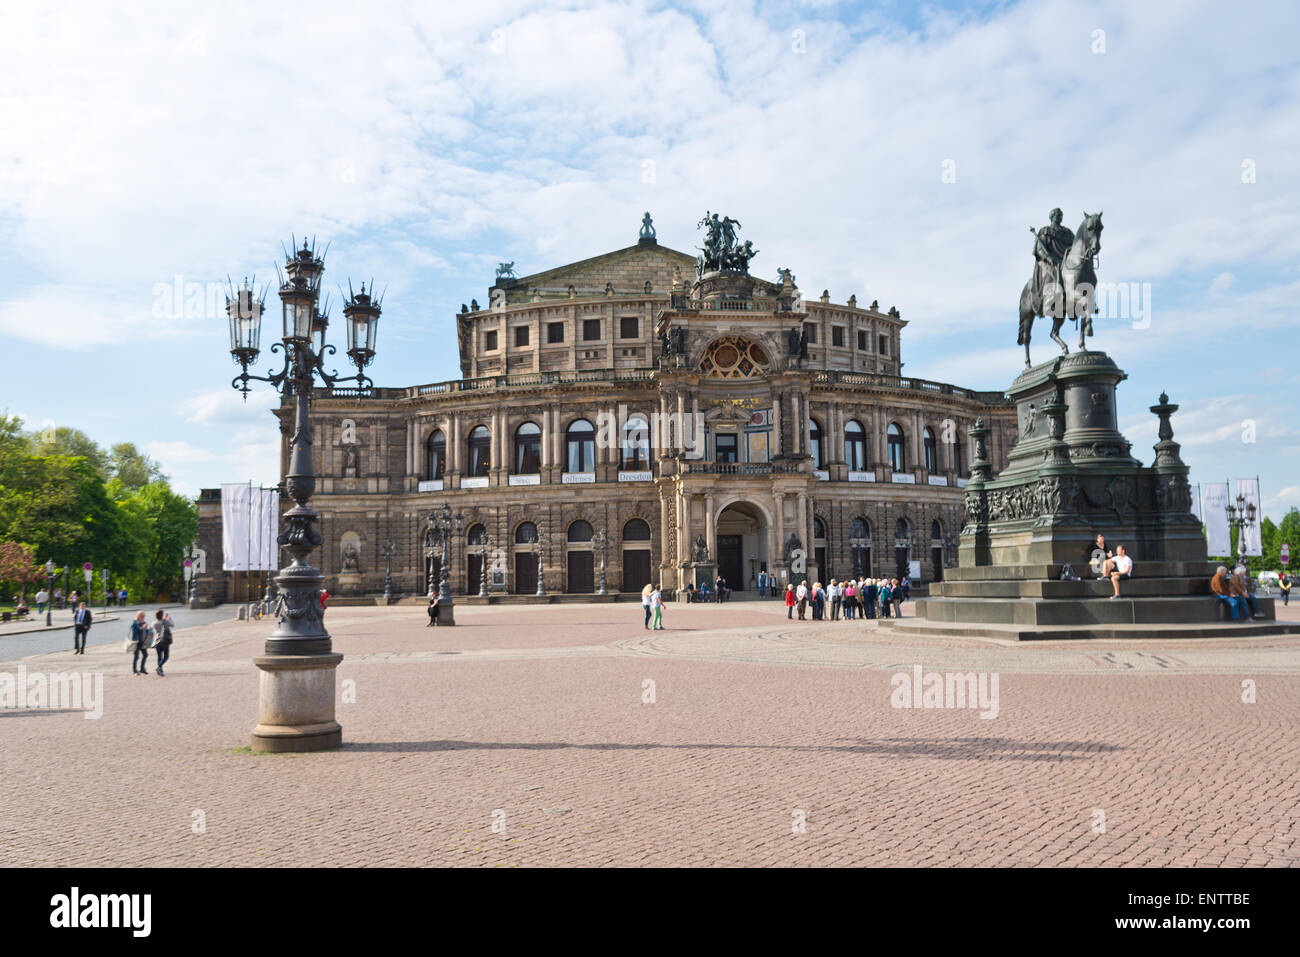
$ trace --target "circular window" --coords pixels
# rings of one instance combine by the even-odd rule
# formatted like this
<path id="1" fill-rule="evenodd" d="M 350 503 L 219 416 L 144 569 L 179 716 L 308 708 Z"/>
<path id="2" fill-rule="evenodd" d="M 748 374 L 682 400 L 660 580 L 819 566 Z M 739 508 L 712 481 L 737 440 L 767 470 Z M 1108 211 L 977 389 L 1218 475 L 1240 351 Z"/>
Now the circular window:
<path id="1" fill-rule="evenodd" d="M 765 351 L 758 343 L 743 337 L 731 336 L 718 339 L 707 349 L 699 364 L 699 371 L 709 378 L 741 378 L 764 375 L 769 371 L 769 361 Z"/>

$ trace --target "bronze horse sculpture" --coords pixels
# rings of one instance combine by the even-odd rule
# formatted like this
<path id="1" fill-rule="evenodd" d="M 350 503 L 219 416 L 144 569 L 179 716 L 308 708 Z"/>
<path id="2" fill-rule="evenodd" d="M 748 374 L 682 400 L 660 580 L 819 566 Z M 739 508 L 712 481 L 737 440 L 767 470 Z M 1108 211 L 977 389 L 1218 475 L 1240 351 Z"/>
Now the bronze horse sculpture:
<path id="1" fill-rule="evenodd" d="M 1029 347 L 1033 319 L 1051 315 L 1053 321 L 1050 336 L 1060 347 L 1064 355 L 1070 350 L 1059 334 L 1066 318 L 1079 321 L 1079 349 L 1086 352 L 1085 337 L 1093 335 L 1092 316 L 1096 311 L 1096 285 L 1095 260 L 1100 251 L 1101 213 L 1085 214 L 1069 248 L 1057 265 L 1044 255 L 1041 237 L 1036 242 L 1036 259 L 1035 274 L 1025 286 L 1020 296 L 1018 344 L 1025 346 L 1026 367 L 1031 366 Z"/>

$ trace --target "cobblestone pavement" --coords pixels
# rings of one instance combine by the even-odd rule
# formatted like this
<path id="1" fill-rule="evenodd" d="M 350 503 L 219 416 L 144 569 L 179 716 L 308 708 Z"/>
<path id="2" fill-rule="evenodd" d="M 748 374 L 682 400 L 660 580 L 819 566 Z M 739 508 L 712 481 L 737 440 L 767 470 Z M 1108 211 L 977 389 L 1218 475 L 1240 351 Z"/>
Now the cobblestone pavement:
<path id="1" fill-rule="evenodd" d="M 166 678 L 133 676 L 118 643 L 7 662 L 0 673 L 102 672 L 103 717 L 92 721 L 76 710 L 0 710 L 6 786 L 0 794 L 2 865 L 901 865 L 1300 865 L 1300 639 L 1020 643 L 954 639 L 907 639 L 871 622 L 790 622 L 776 603 L 668 607 L 668 632 L 646 632 L 638 604 L 457 607 L 457 628 L 426 629 L 421 608 L 332 608 L 326 618 L 341 652 L 339 716 L 347 742 L 339 752 L 256 756 L 244 748 L 257 712 L 257 681 L 250 661 L 271 625 L 229 621 L 181 629 Z M 997 674 L 998 716 L 983 719 L 976 708 L 893 708 L 894 675 L 933 670 Z"/>

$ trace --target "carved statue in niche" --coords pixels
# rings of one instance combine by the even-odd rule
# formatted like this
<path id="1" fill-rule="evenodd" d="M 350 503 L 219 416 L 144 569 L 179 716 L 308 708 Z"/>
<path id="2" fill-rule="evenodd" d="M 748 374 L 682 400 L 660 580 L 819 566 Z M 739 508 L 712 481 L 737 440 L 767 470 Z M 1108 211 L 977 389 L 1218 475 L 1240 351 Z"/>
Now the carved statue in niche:
<path id="1" fill-rule="evenodd" d="M 348 444 L 343 446 L 343 477 L 359 477 L 359 456 L 358 447 L 354 444 Z"/>
<path id="2" fill-rule="evenodd" d="M 345 546 L 342 555 L 341 570 L 344 572 L 358 572 L 359 557 L 356 545 L 349 541 Z"/>

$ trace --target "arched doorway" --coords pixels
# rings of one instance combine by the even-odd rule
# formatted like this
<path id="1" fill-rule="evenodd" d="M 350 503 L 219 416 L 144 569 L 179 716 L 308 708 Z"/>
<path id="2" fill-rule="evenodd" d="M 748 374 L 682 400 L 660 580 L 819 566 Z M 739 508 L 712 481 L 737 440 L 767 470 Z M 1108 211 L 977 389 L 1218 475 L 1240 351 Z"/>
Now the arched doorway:
<path id="1" fill-rule="evenodd" d="M 735 593 L 755 594 L 757 590 L 757 576 L 760 571 L 774 571 L 769 565 L 770 537 L 768 518 L 763 509 L 751 502 L 735 501 L 724 505 L 718 513 L 716 522 L 717 562 L 717 574 L 726 580 L 727 587 Z"/>

